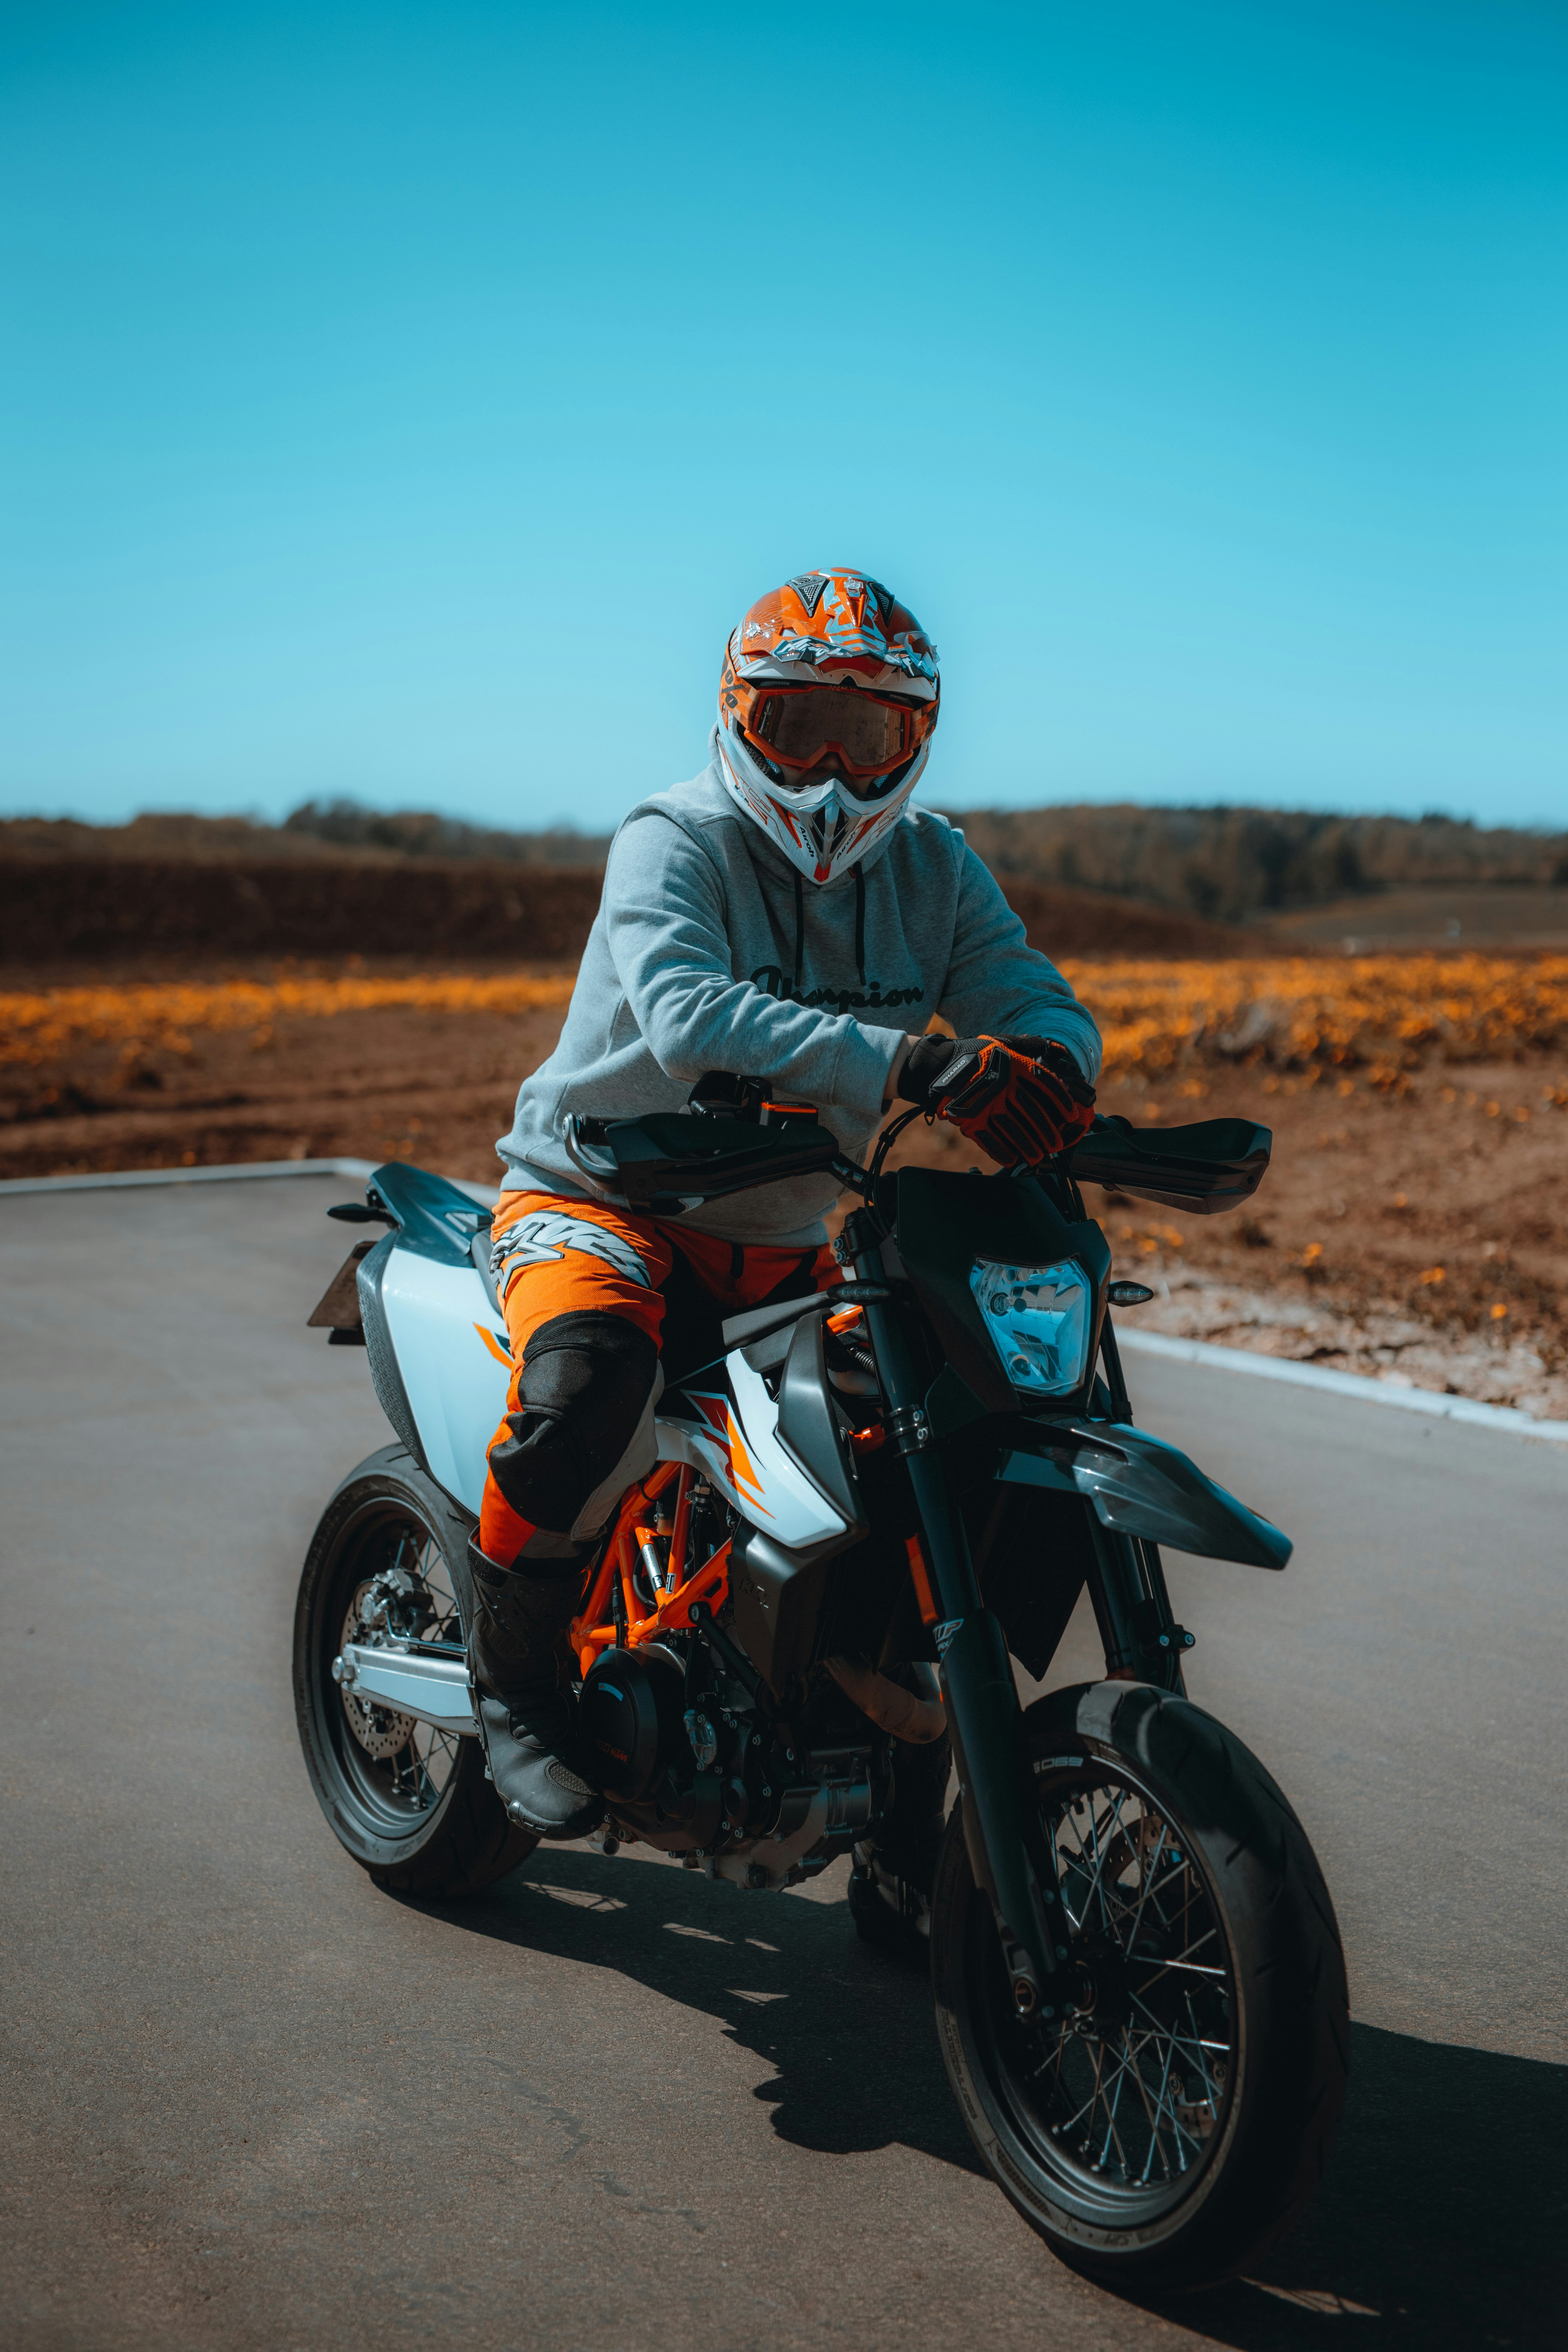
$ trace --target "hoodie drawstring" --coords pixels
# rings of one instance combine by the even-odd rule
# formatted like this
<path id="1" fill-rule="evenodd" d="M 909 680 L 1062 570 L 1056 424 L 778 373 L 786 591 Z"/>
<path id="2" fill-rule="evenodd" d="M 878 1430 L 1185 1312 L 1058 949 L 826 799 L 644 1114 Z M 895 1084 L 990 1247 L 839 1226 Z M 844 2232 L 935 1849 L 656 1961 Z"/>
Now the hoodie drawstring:
<path id="1" fill-rule="evenodd" d="M 863 868 L 858 862 L 853 869 L 856 893 L 855 950 L 858 979 L 862 988 L 866 985 L 865 946 L 867 896 Z M 801 876 L 797 871 L 794 877 L 795 917 L 795 963 L 793 992 L 798 996 L 804 993 L 804 967 L 805 923 L 804 887 Z"/>

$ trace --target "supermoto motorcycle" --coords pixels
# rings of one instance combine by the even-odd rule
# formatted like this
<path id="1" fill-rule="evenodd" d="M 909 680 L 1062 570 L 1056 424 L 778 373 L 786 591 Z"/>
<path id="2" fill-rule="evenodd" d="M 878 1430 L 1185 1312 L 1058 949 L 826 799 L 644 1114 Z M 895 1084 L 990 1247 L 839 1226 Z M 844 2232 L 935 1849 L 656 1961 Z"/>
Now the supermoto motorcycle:
<path id="1" fill-rule="evenodd" d="M 668 1322 L 647 1471 L 626 1493 L 586 1573 L 574 1643 L 578 1737 L 605 1795 L 604 1853 L 640 1843 L 740 1889 L 787 1888 L 848 1855 L 850 1916 L 872 1944 L 929 1951 L 941 2050 L 969 2133 L 992 2179 L 1062 2259 L 1105 2283 L 1143 2291 L 1195 2285 L 1233 2271 L 1293 2220 L 1320 2178 L 1344 2094 L 1347 1982 L 1331 1903 L 1305 1833 L 1274 1780 L 1235 1736 L 1188 1699 L 1160 1547 L 1279 1570 L 1291 1549 L 1283 1534 L 1133 1422 L 1108 1307 L 1150 1296 L 1111 1277 L 1110 1250 L 1079 1192 L 1085 1181 L 1201 1214 L 1251 1195 L 1268 1164 L 1269 1132 L 1239 1119 L 1147 1130 L 1103 1117 L 1069 1153 L 1033 1173 L 884 1170 L 897 1120 L 862 1170 L 810 1109 L 782 1111 L 745 1080 L 708 1080 L 686 1114 L 571 1125 L 570 1150 L 586 1189 L 665 1220 L 752 1186 L 829 1170 L 858 1200 L 837 1245 L 842 1283 L 702 1327 L 701 1316 Z M 347 1852 L 387 1889 L 447 1898 L 489 1885 L 531 1851 L 489 1785 L 465 1652 L 467 1549 L 512 1366 L 489 1266 L 489 1215 L 464 1189 L 395 1163 L 331 1215 L 390 1229 L 361 1242 L 311 1318 L 340 1345 L 362 1345 L 396 1442 L 353 1469 L 328 1505 L 307 1557 L 297 1609 L 293 1678 L 304 1757 L 323 1811 Z M 1020 1704 L 1013 1661 L 1042 1681 L 1086 1586 L 1105 1654 L 1105 1678 Z M 923 1865 L 900 1847 L 898 1792 L 939 1821 L 951 1755 L 957 1789 L 938 1853 Z"/>

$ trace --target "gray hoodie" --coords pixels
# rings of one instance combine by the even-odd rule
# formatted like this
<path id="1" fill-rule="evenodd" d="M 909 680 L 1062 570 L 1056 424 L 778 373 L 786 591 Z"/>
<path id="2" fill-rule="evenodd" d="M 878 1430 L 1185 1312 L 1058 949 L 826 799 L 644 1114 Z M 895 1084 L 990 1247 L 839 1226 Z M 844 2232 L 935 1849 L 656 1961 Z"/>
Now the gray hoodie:
<path id="1" fill-rule="evenodd" d="M 815 1103 L 850 1156 L 863 1158 L 882 1115 L 891 1066 L 905 1034 L 920 1034 L 939 1012 L 958 1034 L 1016 1033 L 1052 1035 L 1069 1048 L 1092 1081 L 1100 1065 L 1097 1026 L 1051 961 L 1032 948 L 991 874 L 945 818 L 910 807 L 868 859 L 825 887 L 805 882 L 728 796 L 713 761 L 700 777 L 641 802 L 625 819 L 611 846 L 603 893 L 557 1049 L 520 1088 L 512 1130 L 497 1144 L 511 1188 L 581 1192 L 561 1137 L 569 1114 L 616 1118 L 684 1110 L 693 1085 L 717 1069 L 776 1081 L 790 1099 Z M 690 1213 L 683 1223 L 737 1242 L 803 1245 L 820 1242 L 838 1188 L 826 1175 L 763 1187 Z"/>

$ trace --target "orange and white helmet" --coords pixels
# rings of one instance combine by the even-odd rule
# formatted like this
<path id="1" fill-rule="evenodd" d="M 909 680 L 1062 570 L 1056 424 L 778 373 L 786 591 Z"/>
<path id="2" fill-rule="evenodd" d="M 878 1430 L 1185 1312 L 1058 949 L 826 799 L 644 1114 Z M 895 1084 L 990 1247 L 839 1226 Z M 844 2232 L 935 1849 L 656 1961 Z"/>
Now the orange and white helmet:
<path id="1" fill-rule="evenodd" d="M 926 762 L 941 702 L 938 656 L 914 616 L 881 584 L 847 566 L 798 575 L 752 605 L 727 643 L 720 689 L 718 745 L 721 777 L 733 800 L 802 873 L 824 885 L 864 857 L 896 823 Z"/>

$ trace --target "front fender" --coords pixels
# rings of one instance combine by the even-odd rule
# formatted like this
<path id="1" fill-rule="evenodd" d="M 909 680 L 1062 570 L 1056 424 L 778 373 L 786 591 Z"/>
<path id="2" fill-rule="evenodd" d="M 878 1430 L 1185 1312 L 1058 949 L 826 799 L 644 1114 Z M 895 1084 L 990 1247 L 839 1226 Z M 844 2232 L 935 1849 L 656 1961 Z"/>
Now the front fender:
<path id="1" fill-rule="evenodd" d="M 1013 1451 L 1005 1456 L 996 1475 L 1005 1481 L 1075 1492 L 1089 1501 L 1102 1525 L 1115 1533 L 1140 1538 L 1180 1551 L 1278 1570 L 1285 1568 L 1293 1549 L 1289 1538 L 1205 1475 L 1182 1451 L 1126 1423 L 1096 1424 L 1040 1431 L 1041 1451 Z"/>

